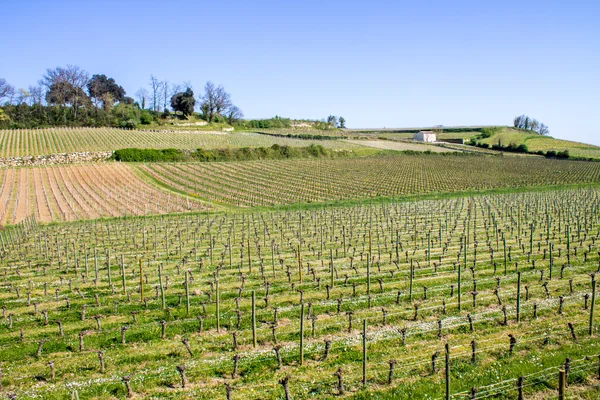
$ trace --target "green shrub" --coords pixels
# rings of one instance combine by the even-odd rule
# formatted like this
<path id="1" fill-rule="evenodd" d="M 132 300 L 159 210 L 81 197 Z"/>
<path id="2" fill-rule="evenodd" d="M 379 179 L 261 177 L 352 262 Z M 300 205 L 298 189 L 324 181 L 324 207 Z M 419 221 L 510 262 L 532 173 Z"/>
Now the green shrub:
<path id="1" fill-rule="evenodd" d="M 122 149 L 115 151 L 112 157 L 115 161 L 132 162 L 167 162 L 184 161 L 186 158 L 185 154 L 180 150 L 176 149 L 165 149 L 161 150 L 153 149 L 148 149 L 128 148 L 126 149 Z"/>
<path id="2" fill-rule="evenodd" d="M 151 124 L 155 119 L 153 115 L 147 110 L 143 110 L 140 117 L 140 122 L 145 125 Z"/>
<path id="3" fill-rule="evenodd" d="M 120 127 L 123 128 L 133 129 L 137 127 L 138 126 L 138 122 L 136 120 L 130 119 L 126 121 L 121 121 L 119 124 Z"/>

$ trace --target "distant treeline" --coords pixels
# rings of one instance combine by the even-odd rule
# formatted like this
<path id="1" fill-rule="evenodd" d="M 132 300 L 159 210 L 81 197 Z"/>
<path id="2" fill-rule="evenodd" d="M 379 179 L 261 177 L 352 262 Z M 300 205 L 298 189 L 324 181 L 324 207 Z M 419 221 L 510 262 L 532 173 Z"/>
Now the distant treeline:
<path id="1" fill-rule="evenodd" d="M 345 157 L 352 153 L 346 150 L 338 150 L 334 151 L 327 149 L 320 145 L 312 145 L 305 147 L 292 147 L 275 144 L 270 147 L 251 147 L 235 148 L 213 149 L 198 149 L 191 152 L 187 152 L 177 149 L 161 149 L 163 150 L 130 148 L 115 151 L 112 157 L 115 161 L 132 162 L 181 162 L 183 161 L 192 162 L 236 161 L 290 159 L 293 158 L 324 158 Z"/>

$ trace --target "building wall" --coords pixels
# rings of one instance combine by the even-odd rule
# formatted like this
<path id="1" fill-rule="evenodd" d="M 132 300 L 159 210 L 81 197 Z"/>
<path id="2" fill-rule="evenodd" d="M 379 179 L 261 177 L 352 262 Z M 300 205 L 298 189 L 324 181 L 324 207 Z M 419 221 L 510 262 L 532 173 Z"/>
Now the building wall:
<path id="1" fill-rule="evenodd" d="M 436 140 L 436 135 L 434 134 L 426 134 L 419 132 L 414 135 L 414 139 L 415 141 L 430 142 L 435 142 Z"/>

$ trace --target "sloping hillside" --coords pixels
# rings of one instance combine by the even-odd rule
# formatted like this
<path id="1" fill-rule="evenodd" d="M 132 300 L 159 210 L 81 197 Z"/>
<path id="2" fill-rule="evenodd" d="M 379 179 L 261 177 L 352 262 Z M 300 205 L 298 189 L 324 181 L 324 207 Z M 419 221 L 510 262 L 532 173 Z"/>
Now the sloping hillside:
<path id="1" fill-rule="evenodd" d="M 545 151 L 561 151 L 568 150 L 571 157 L 579 157 L 600 159 L 600 147 L 588 144 L 557 139 L 549 136 L 544 136 L 527 131 L 520 130 L 512 128 L 502 128 L 490 137 L 481 139 L 477 141 L 494 145 L 500 143 L 505 146 L 511 143 L 518 145 L 525 144 L 530 152 Z"/>

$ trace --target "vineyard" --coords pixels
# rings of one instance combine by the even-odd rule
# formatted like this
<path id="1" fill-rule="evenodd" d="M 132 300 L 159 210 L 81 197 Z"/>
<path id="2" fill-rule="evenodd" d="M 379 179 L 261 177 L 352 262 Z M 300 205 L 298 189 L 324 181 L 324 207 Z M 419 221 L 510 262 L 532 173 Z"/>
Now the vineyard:
<path id="1" fill-rule="evenodd" d="M 161 190 L 142 180 L 134 174 L 129 166 L 117 163 L 96 165 L 92 164 L 82 165 L 0 169 L 0 225 L 16 223 L 32 215 L 40 222 L 64 221 L 108 217 L 155 214 L 205 210 L 210 207 L 195 200 Z"/>
<path id="2" fill-rule="evenodd" d="M 238 206 L 270 206 L 280 204 L 301 203 L 370 198 L 379 196 L 388 197 L 422 194 L 486 190 L 490 189 L 600 182 L 600 164 L 592 162 L 562 161 L 511 157 L 445 156 L 440 155 L 416 156 L 403 155 L 398 156 L 324 160 L 302 160 L 183 164 L 140 164 L 135 167 L 149 177 L 171 188 L 214 202 Z"/>
<path id="3" fill-rule="evenodd" d="M 319 144 L 329 148 L 351 150 L 361 148 L 361 146 L 340 141 L 328 140 L 307 140 L 278 137 L 245 132 L 237 133 L 220 133 L 199 131 L 195 132 L 183 131 L 157 131 L 125 130 L 113 128 L 51 128 L 47 129 L 30 129 L 0 130 L 0 157 L 4 158 L 22 156 L 29 156 L 91 151 L 110 151 L 131 147 L 160 149 L 165 148 L 190 149 L 205 148 L 218 148 L 260 146 L 266 147 L 276 144 L 300 147 L 312 144 Z"/>
<path id="4" fill-rule="evenodd" d="M 475 399 L 492 398 L 553 398 L 558 391 L 558 368 L 566 369 L 567 391 L 589 399 L 597 397 L 600 344 L 594 312 L 596 292 L 595 274 L 600 266 L 600 190 L 589 188 L 535 193 L 482 195 L 415 202 L 400 202 L 291 211 L 208 213 L 75 222 L 56 225 L 39 225 L 29 218 L 19 227 L 2 233 L 0 279 L 0 382 L 5 393 L 24 399 L 105 398 L 135 397 L 212 399 L 389 398 L 400 399 L 435 398 Z M 565 163 L 561 170 L 566 180 L 572 165 Z"/>

